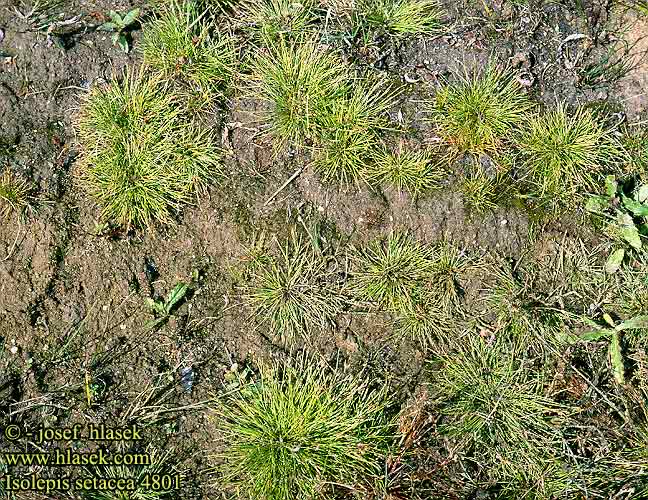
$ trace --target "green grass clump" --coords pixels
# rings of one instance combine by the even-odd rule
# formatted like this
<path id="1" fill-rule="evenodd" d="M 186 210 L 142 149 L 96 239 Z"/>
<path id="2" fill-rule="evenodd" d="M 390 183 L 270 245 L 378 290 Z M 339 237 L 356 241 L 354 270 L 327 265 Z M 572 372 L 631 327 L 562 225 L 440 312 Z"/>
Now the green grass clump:
<path id="1" fill-rule="evenodd" d="M 252 94 L 266 103 L 267 109 L 263 113 L 262 120 L 269 125 L 269 132 L 273 134 L 280 147 L 290 144 L 303 145 L 314 140 L 321 134 L 323 116 L 329 113 L 329 107 L 343 98 L 347 91 L 347 69 L 341 60 L 330 52 L 321 49 L 312 39 L 296 45 L 280 40 L 257 55 L 251 63 Z"/>
<path id="2" fill-rule="evenodd" d="M 434 294 L 441 305 L 448 310 L 459 304 L 463 294 L 463 290 L 459 282 L 468 269 L 474 265 L 469 257 L 455 245 L 446 241 L 444 241 L 436 247 L 436 256 L 432 267 L 430 280 L 427 286 Z"/>
<path id="3" fill-rule="evenodd" d="M 395 326 L 397 334 L 419 341 L 422 345 L 427 346 L 433 342 L 447 338 L 449 333 L 456 327 L 456 323 L 449 310 L 439 303 L 439 297 L 435 294 L 428 291 L 423 291 L 415 295 L 411 301 L 402 305 L 396 316 Z"/>
<path id="4" fill-rule="evenodd" d="M 591 111 L 581 108 L 569 112 L 563 105 L 553 111 L 533 117 L 526 126 L 518 141 L 522 157 L 522 166 L 536 195 L 551 202 L 559 202 L 574 206 L 583 194 L 596 188 L 604 172 L 613 162 L 622 158 L 621 150 L 610 130 L 605 129 L 596 119 Z"/>
<path id="5" fill-rule="evenodd" d="M 146 77 L 141 73 L 129 73 L 121 82 L 114 80 L 107 86 L 95 87 L 83 98 L 76 122 L 77 135 L 81 150 L 79 164 L 81 182 L 90 195 L 94 197 L 102 208 L 102 219 L 126 227 L 148 226 L 153 222 L 168 223 L 183 204 L 190 202 L 196 191 L 218 171 L 219 155 L 213 138 L 207 131 L 201 130 L 186 116 L 166 84 L 159 79 Z"/>
<path id="6" fill-rule="evenodd" d="M 28 182 L 24 179 L 13 173 L 9 168 L 6 168 L 0 177 L 0 217 L 7 217 L 12 211 L 21 212 L 29 206 L 29 201 L 31 188 Z"/>
<path id="7" fill-rule="evenodd" d="M 395 93 L 383 79 L 371 80 L 356 79 L 351 77 L 352 70 L 335 55 L 311 40 L 296 44 L 281 39 L 259 54 L 251 63 L 252 95 L 265 102 L 266 108 L 261 118 L 268 126 L 268 131 L 275 136 L 277 146 L 282 147 L 289 145 L 313 147 L 313 166 L 325 181 L 337 180 L 347 184 L 358 180 L 378 143 L 380 132 L 388 128 L 387 111 L 393 103 Z"/>
<path id="8" fill-rule="evenodd" d="M 173 78 L 190 85 L 192 89 L 204 94 L 222 93 L 235 72 L 235 55 L 232 43 L 225 37 L 212 34 L 212 28 L 206 20 L 206 13 L 198 10 L 197 4 L 191 1 L 183 3 L 174 0 L 162 8 L 160 16 L 144 25 L 141 46 L 144 62 L 158 72 L 165 78 Z"/>
<path id="9" fill-rule="evenodd" d="M 504 344 L 488 345 L 481 339 L 477 338 L 464 345 L 459 351 L 442 355 L 443 364 L 437 369 L 434 386 L 439 393 L 443 422 L 438 429 L 443 433 L 462 442 L 462 453 L 472 462 L 478 464 L 493 480 L 506 482 L 519 481 L 531 486 L 543 474 L 549 463 L 549 450 L 556 446 L 557 433 L 551 422 L 560 416 L 559 406 L 544 395 L 542 378 L 524 365 L 524 361 Z"/>
<path id="10" fill-rule="evenodd" d="M 418 244 L 405 235 L 391 235 L 385 240 L 375 241 L 366 248 L 360 250 L 355 257 L 356 263 L 356 270 L 352 276 L 351 289 L 358 299 L 372 302 L 391 311 L 399 312 L 410 306 L 418 293 L 430 277 L 435 263 L 435 254 L 433 249 Z"/>
<path id="11" fill-rule="evenodd" d="M 245 297 L 246 301 L 253 309 L 258 317 L 276 337 L 287 339 L 308 333 L 315 329 L 326 329 L 334 325 L 335 318 L 342 309 L 343 304 L 335 275 L 331 270 L 329 258 L 296 236 L 280 250 L 277 257 L 265 255 L 256 259 L 256 263 L 251 270 L 250 285 Z"/>
<path id="12" fill-rule="evenodd" d="M 482 75 L 467 76 L 460 82 L 443 86 L 437 93 L 430 106 L 432 122 L 437 126 L 439 134 L 459 152 L 482 153 L 496 154 L 500 152 L 507 138 L 520 124 L 531 106 L 530 101 L 511 70 L 502 70 L 489 66 Z"/>
<path id="13" fill-rule="evenodd" d="M 462 181 L 460 187 L 463 197 L 464 202 L 471 211 L 477 214 L 484 214 L 497 208 L 499 204 L 504 198 L 510 187 L 511 179 L 504 175 L 498 174 L 491 176 L 486 175 L 481 169 L 479 169 L 468 174 Z"/>
<path id="14" fill-rule="evenodd" d="M 289 367 L 263 372 L 258 382 L 245 385 L 222 401 L 217 410 L 217 422 L 224 434 L 225 449 L 222 454 L 224 483 L 233 483 L 249 497 L 261 500 L 319 499 L 331 483 L 352 488 L 370 483 L 379 476 L 384 465 L 386 447 L 394 430 L 386 412 L 389 402 L 383 389 L 372 390 L 369 383 L 359 379 L 331 373 L 315 366 L 312 360 L 304 360 L 298 368 Z"/>
<path id="15" fill-rule="evenodd" d="M 246 9 L 244 17 L 249 24 L 253 32 L 257 33 L 262 42 L 269 44 L 275 43 L 281 38 L 297 38 L 309 32 L 317 17 L 315 0 L 305 0 L 298 2 L 291 0 L 262 0 L 258 2 L 250 2 Z"/>
<path id="16" fill-rule="evenodd" d="M 401 191 L 406 191 L 415 197 L 440 187 L 440 182 L 446 173 L 444 166 L 441 162 L 434 158 L 429 151 L 419 151 L 401 148 L 395 152 L 385 149 L 381 149 L 373 155 L 373 160 L 366 170 L 365 176 L 369 183 L 391 186 Z"/>
<path id="17" fill-rule="evenodd" d="M 441 10 L 437 0 L 361 0 L 357 8 L 356 22 L 374 27 L 396 36 L 404 36 L 436 33 L 441 30 Z"/>
<path id="18" fill-rule="evenodd" d="M 495 316 L 495 335 L 499 338 L 504 338 L 529 352 L 541 353 L 552 347 L 556 348 L 562 345 L 569 337 L 564 320 L 554 307 L 552 296 L 559 297 L 564 290 L 555 289 L 553 294 L 541 288 L 538 275 L 532 271 L 524 270 L 515 271 L 506 266 L 492 270 L 495 281 L 486 294 L 486 301 L 487 311 Z"/>
<path id="19" fill-rule="evenodd" d="M 321 117 L 321 130 L 315 148 L 313 162 L 314 168 L 326 182 L 335 180 L 347 184 L 357 181 L 364 173 L 371 161 L 379 140 L 380 132 L 388 128 L 388 123 L 384 116 L 393 102 L 394 95 L 384 80 L 371 81 L 358 81 L 344 95 L 328 104 Z"/>

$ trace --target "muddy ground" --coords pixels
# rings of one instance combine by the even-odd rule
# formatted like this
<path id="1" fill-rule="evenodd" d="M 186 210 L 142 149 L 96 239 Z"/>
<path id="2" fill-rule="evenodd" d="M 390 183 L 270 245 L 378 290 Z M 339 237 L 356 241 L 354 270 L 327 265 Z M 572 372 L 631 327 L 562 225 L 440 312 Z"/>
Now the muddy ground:
<path id="1" fill-rule="evenodd" d="M 566 238 L 596 243 L 598 238 L 572 213 L 551 221 L 538 221 L 522 207 L 500 208 L 482 217 L 469 212 L 452 177 L 442 191 L 416 201 L 405 194 L 324 185 L 309 168 L 271 202 L 265 202 L 301 164 L 301 156 L 272 155 L 269 140 L 260 136 L 242 108 L 251 105 L 232 95 L 223 111 L 223 146 L 227 151 L 227 176 L 181 213 L 175 226 L 121 235 L 102 234 L 97 230 L 99 210 L 77 185 L 74 179 L 76 147 L 72 122 L 81 92 L 138 62 L 139 29 L 132 32 L 132 53 L 124 55 L 105 32 L 96 31 L 109 10 L 126 11 L 142 4 L 109 0 L 86 1 L 66 0 L 46 11 L 29 14 L 35 4 L 25 0 L 0 0 L 0 168 L 7 166 L 33 183 L 33 209 L 24 215 L 10 214 L 0 225 L 0 406 L 23 426 L 49 421 L 61 426 L 77 422 L 122 422 L 145 395 L 151 395 L 153 404 L 196 405 L 212 396 L 234 364 L 241 366 L 286 356 L 286 349 L 255 328 L 249 311 L 240 305 L 236 271 L 254 236 L 262 231 L 282 237 L 302 219 L 324 221 L 353 243 L 363 243 L 395 230 L 410 231 L 421 241 L 435 242 L 445 238 L 476 254 L 487 252 L 518 260 L 526 252 L 542 252 L 540 246 Z M 490 1 L 448 5 L 448 34 L 390 45 L 382 52 L 363 56 L 357 63 L 412 81 L 398 105 L 421 143 L 434 141 L 418 105 L 441 81 L 489 61 L 512 62 L 524 70 L 531 95 L 543 103 L 609 103 L 631 123 L 642 122 L 648 108 L 648 58 L 648 19 L 605 0 L 518 3 Z M 338 359 L 351 366 L 371 363 L 375 370 L 398 382 L 403 402 L 421 390 L 421 369 L 426 356 L 424 347 L 408 339 L 393 343 L 386 318 L 376 315 L 348 316 L 329 337 L 314 339 L 309 348 L 327 360 Z M 208 454 L 215 452 L 208 412 L 189 409 L 158 418 L 149 437 L 159 446 L 173 447 L 190 471 L 181 498 L 222 498 L 207 474 Z M 165 296 L 179 281 L 192 282 L 192 295 L 161 330 L 152 333 L 144 326 L 152 317 L 144 299 Z M 620 54 L 629 51 L 633 68 L 619 78 L 584 81 L 583 69 L 600 62 L 611 49 Z M 414 493 L 425 499 L 443 494 L 422 482 Z M 195 378 L 190 388 L 182 376 L 190 370 Z M 88 405 L 87 380 L 96 388 Z"/>

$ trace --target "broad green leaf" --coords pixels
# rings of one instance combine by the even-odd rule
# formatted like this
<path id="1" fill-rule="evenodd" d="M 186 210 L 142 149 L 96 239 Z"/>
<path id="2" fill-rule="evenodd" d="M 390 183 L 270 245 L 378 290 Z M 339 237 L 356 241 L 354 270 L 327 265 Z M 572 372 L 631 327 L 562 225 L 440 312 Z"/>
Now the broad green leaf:
<path id="1" fill-rule="evenodd" d="M 118 27 L 115 23 L 111 22 L 106 22 L 99 27 L 99 30 L 106 31 L 118 31 Z"/>
<path id="2" fill-rule="evenodd" d="M 645 185 L 640 186 L 637 192 L 636 199 L 641 203 L 648 201 L 648 184 L 643 184 Z"/>
<path id="3" fill-rule="evenodd" d="M 633 329 L 643 329 L 648 328 L 648 315 L 641 316 L 636 316 L 623 322 L 615 328 L 618 331 Z"/>
<path id="4" fill-rule="evenodd" d="M 608 274 L 614 274 L 619 270 L 625 256 L 625 249 L 618 249 L 610 254 L 606 262 L 605 267 L 605 272 Z"/>
<path id="5" fill-rule="evenodd" d="M 618 188 L 618 184 L 616 180 L 614 175 L 608 175 L 605 180 L 605 184 L 606 194 L 611 198 L 613 198 L 616 194 Z"/>
<path id="6" fill-rule="evenodd" d="M 135 8 L 126 14 L 123 19 L 122 24 L 123 22 L 123 27 L 127 27 L 134 22 L 139 15 L 140 11 L 140 9 L 139 8 Z"/>
<path id="7" fill-rule="evenodd" d="M 617 214 L 617 223 L 621 226 L 634 226 L 634 222 L 632 218 L 629 214 L 622 212 L 619 211 Z"/>
<path id="8" fill-rule="evenodd" d="M 642 250 L 642 243 L 641 238 L 637 229 L 634 225 L 630 226 L 626 226 L 621 228 L 621 235 L 634 249 L 638 250 Z"/>
<path id="9" fill-rule="evenodd" d="M 183 283 L 178 283 L 170 293 L 167 300 L 166 305 L 166 309 L 170 312 L 176 304 L 184 298 L 188 290 L 189 286 Z"/>
<path id="10" fill-rule="evenodd" d="M 619 385 L 623 385 L 625 382 L 624 369 L 624 365 L 620 342 L 620 336 L 618 332 L 615 332 L 612 336 L 609 348 L 610 360 L 612 367 L 614 379 Z"/>
<path id="11" fill-rule="evenodd" d="M 597 196 L 593 195 L 586 201 L 585 209 L 590 212 L 597 213 L 602 212 L 607 209 L 609 205 L 609 201 L 606 197 L 602 196 Z"/>
<path id="12" fill-rule="evenodd" d="M 609 313 L 604 313 L 603 316 L 604 321 L 610 326 L 610 327 L 615 328 L 615 322 L 612 318 Z"/>
<path id="13" fill-rule="evenodd" d="M 601 329 L 594 331 L 590 331 L 583 334 L 581 338 L 584 340 L 593 341 L 599 340 L 599 339 L 610 336 L 615 333 L 613 329 Z"/>
<path id="14" fill-rule="evenodd" d="M 130 48 L 126 36 L 122 34 L 119 34 L 117 42 L 120 47 L 124 53 L 128 53 Z"/>
<path id="15" fill-rule="evenodd" d="M 624 207 L 638 217 L 643 217 L 648 216 L 648 206 L 636 201 L 631 198 L 622 195 L 622 199 Z"/>
<path id="16" fill-rule="evenodd" d="M 113 22 L 119 26 L 123 26 L 121 16 L 116 12 L 112 10 L 109 12 L 109 16 Z"/>

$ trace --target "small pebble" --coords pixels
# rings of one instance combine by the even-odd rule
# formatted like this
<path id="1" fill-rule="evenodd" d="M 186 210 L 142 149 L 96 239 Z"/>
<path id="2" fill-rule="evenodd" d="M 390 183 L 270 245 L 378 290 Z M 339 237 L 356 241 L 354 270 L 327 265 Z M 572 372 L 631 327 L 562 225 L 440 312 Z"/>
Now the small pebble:
<path id="1" fill-rule="evenodd" d="M 0 30 L 0 42 L 2 42 L 5 36 L 5 33 L 3 29 L 1 27 Z"/>
<path id="2" fill-rule="evenodd" d="M 17 354 L 19 349 L 18 348 L 17 346 L 11 346 L 10 349 L 11 354 Z"/>

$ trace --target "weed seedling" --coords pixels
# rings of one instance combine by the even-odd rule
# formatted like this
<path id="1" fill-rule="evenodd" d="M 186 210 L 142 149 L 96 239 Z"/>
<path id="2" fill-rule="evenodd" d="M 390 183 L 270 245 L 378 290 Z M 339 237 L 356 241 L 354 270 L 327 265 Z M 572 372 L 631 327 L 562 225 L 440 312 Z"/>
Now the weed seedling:
<path id="1" fill-rule="evenodd" d="M 516 130 L 531 107 L 530 102 L 522 87 L 518 82 L 512 70 L 501 70 L 490 65 L 481 75 L 466 76 L 457 83 L 444 85 L 437 93 L 430 105 L 431 118 L 441 136 L 460 153 L 467 152 L 476 154 L 487 153 L 493 155 L 501 152 L 506 139 Z"/>
<path id="2" fill-rule="evenodd" d="M 147 298 L 146 302 L 151 311 L 156 317 L 154 320 L 150 321 L 146 324 L 146 328 L 152 330 L 157 330 L 168 321 L 172 313 L 186 296 L 189 290 L 189 285 L 182 283 L 178 283 L 170 293 L 166 300 Z"/>
<path id="3" fill-rule="evenodd" d="M 110 21 L 103 24 L 99 29 L 106 31 L 113 32 L 112 39 L 113 45 L 118 46 L 127 54 L 130 50 L 129 36 L 128 31 L 136 24 L 140 11 L 139 7 L 131 10 L 123 16 L 112 10 L 109 13 Z"/>
<path id="4" fill-rule="evenodd" d="M 608 224 L 607 233 L 611 236 L 615 236 L 637 252 L 642 251 L 643 247 L 643 239 L 648 233 L 648 184 L 639 185 L 633 189 L 617 181 L 614 176 L 608 176 L 605 181 L 606 195 L 591 195 L 585 206 L 586 210 L 606 220 Z M 621 248 L 610 254 L 606 268 L 607 272 L 612 274 L 618 270 L 625 257 L 625 249 Z"/>
<path id="5" fill-rule="evenodd" d="M 320 368 L 312 361 L 302 362 L 298 368 L 288 366 L 263 371 L 257 383 L 249 383 L 224 397 L 216 409 L 216 421 L 224 435 L 225 449 L 221 457 L 224 482 L 244 492 L 248 498 L 282 500 L 298 499 L 313 500 L 328 491 L 328 485 L 333 482 L 359 488 L 375 479 L 384 465 L 386 446 L 393 431 L 392 424 L 386 413 L 389 403 L 385 390 L 371 388 L 369 383 L 356 378 L 330 373 Z"/>
<path id="6" fill-rule="evenodd" d="M 605 322 L 604 328 L 587 318 L 584 320 L 595 330 L 587 332 L 582 335 L 583 340 L 596 341 L 604 338 L 610 340 L 608 352 L 610 362 L 615 382 L 620 385 L 625 385 L 625 370 L 623 356 L 621 348 L 621 337 L 624 331 L 631 330 L 643 330 L 648 329 L 648 316 L 644 315 L 634 317 L 617 324 L 608 313 L 602 315 Z"/>

